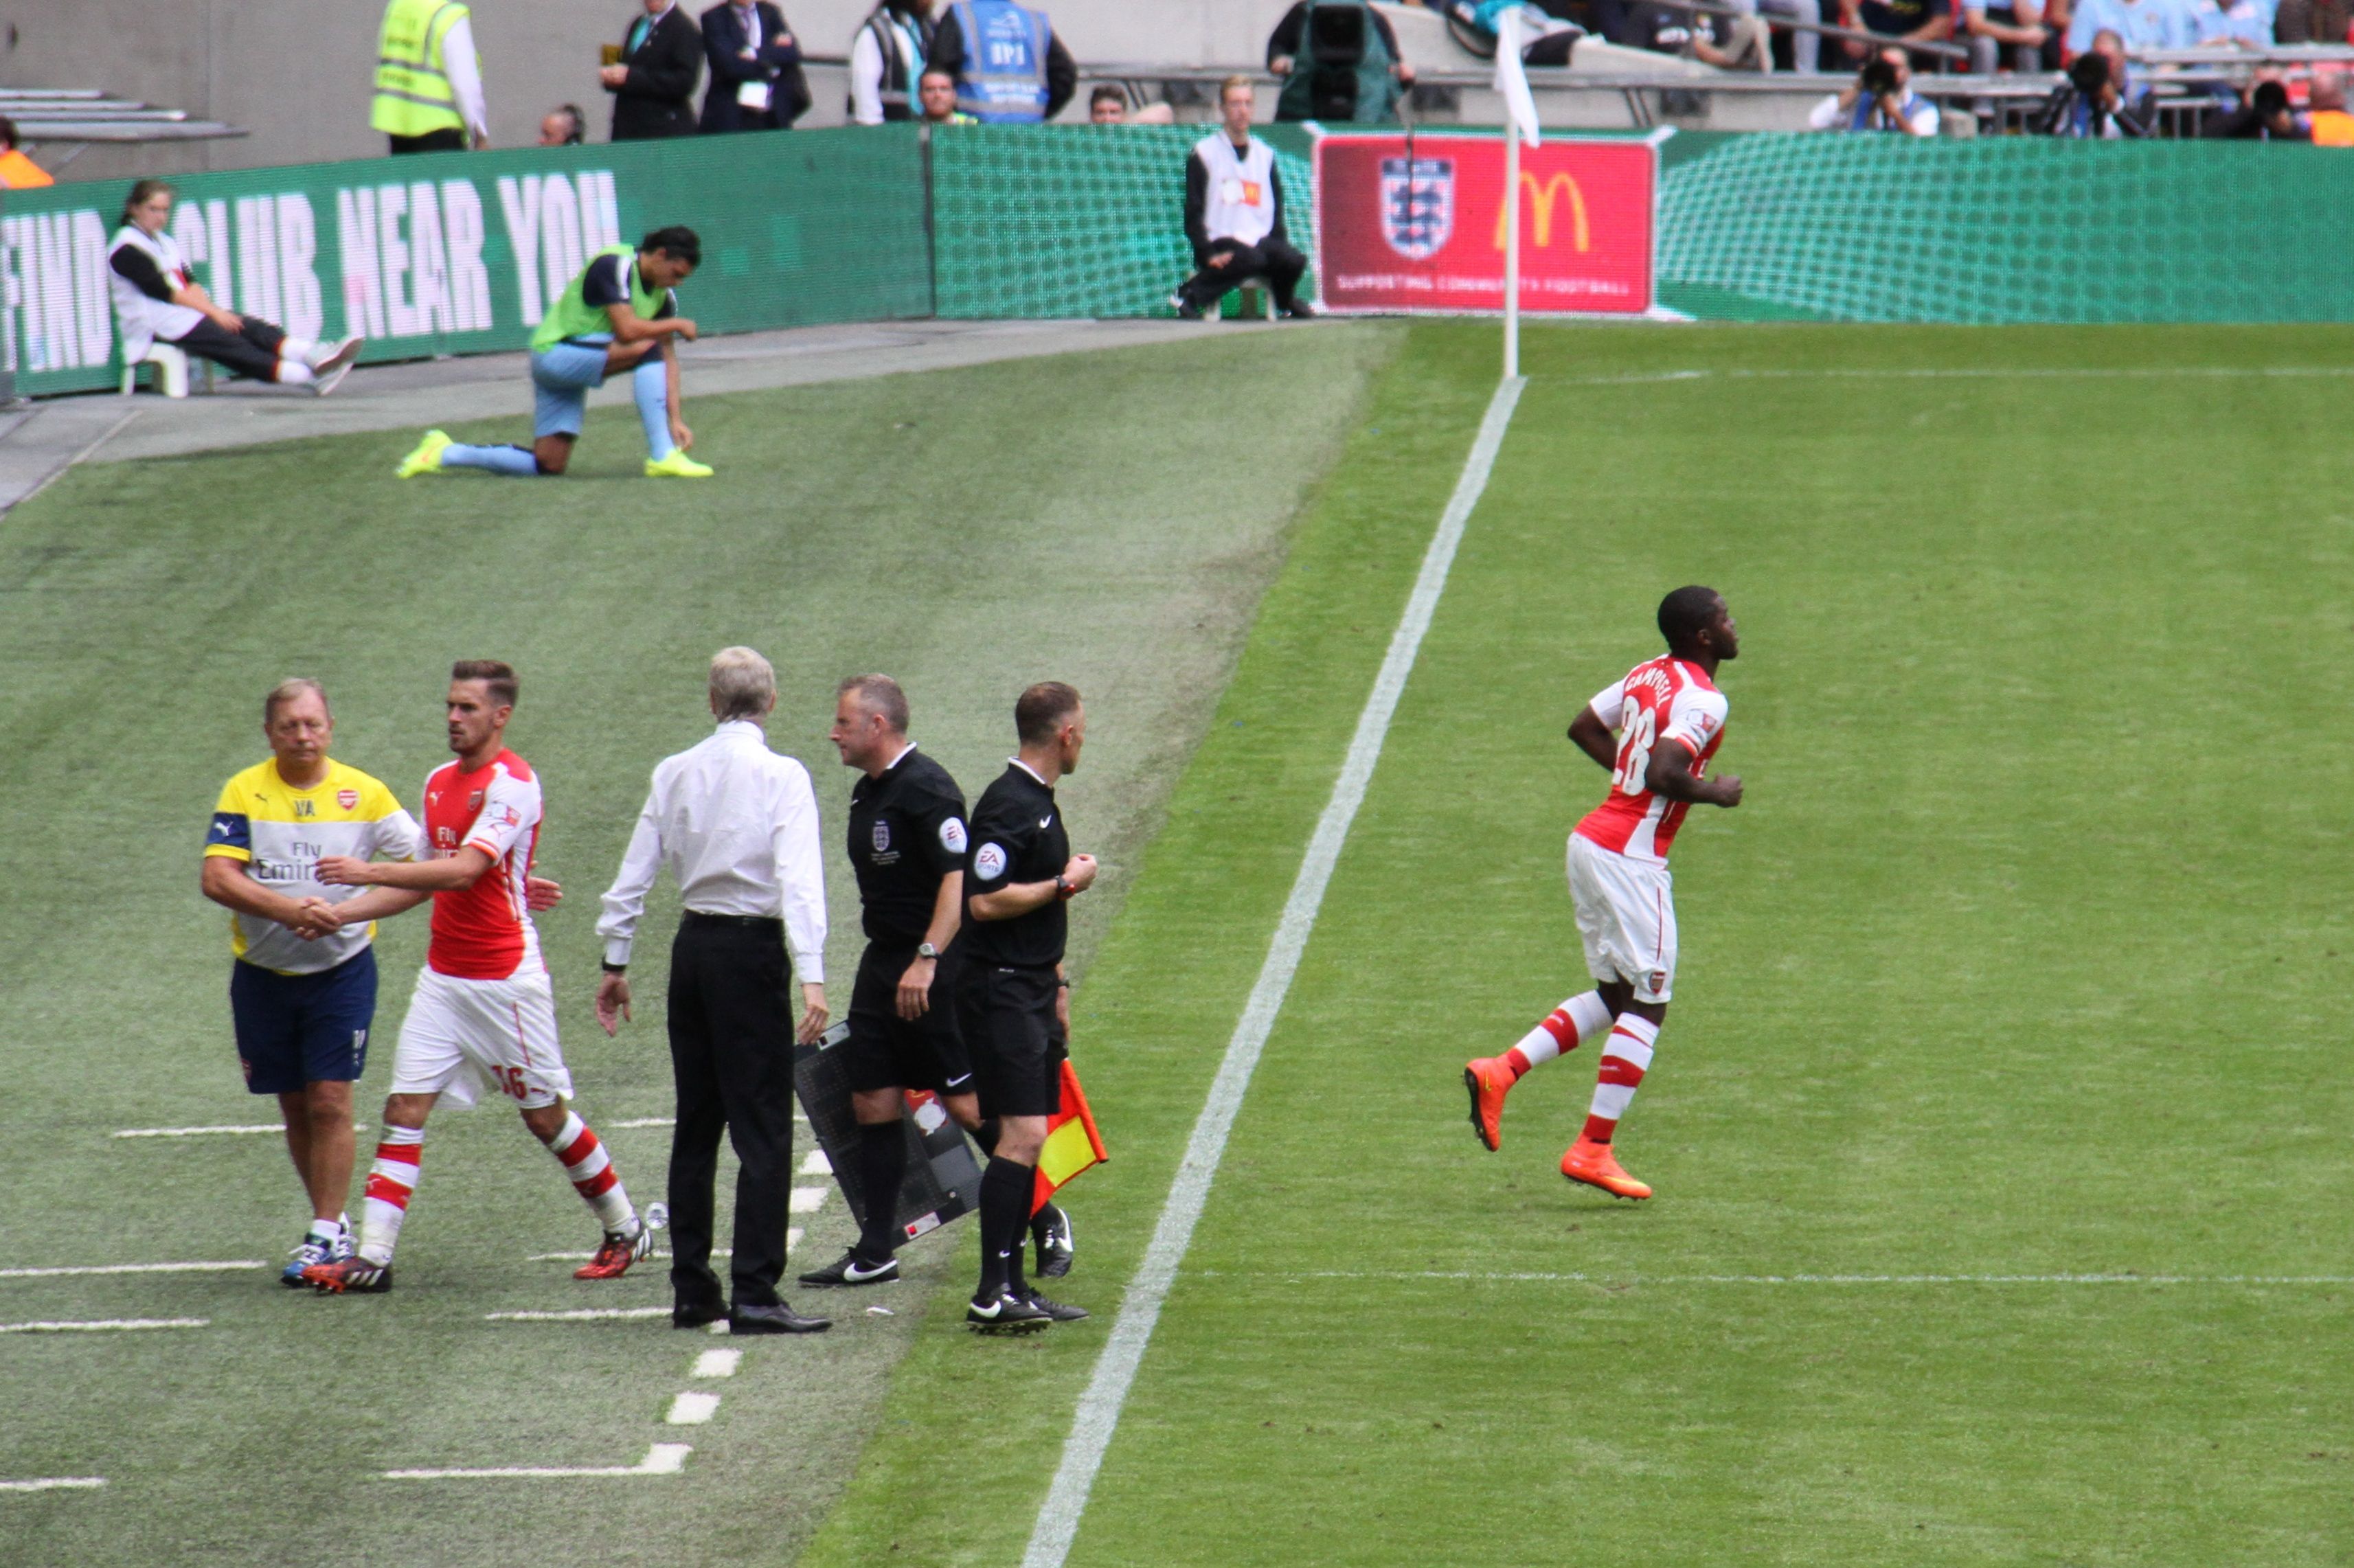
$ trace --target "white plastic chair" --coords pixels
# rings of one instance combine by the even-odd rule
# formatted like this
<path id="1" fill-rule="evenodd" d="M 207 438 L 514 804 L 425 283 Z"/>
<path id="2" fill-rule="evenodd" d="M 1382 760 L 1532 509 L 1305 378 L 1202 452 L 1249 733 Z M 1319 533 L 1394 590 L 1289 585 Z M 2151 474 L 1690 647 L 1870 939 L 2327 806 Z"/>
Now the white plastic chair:
<path id="1" fill-rule="evenodd" d="M 166 398 L 184 398 L 189 394 L 189 355 L 171 343 L 154 341 L 142 360 L 124 363 L 120 390 L 126 397 L 135 393 L 141 366 L 154 366 L 157 387 Z M 207 394 L 213 390 L 213 368 L 210 361 L 200 360 L 203 388 Z"/>

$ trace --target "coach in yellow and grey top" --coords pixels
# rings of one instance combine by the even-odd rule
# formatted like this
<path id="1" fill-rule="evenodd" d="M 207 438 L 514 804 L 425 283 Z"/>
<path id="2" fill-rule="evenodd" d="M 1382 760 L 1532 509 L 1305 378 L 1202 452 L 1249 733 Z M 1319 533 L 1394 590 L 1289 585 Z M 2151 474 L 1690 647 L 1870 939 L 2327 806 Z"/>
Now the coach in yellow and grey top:
<path id="1" fill-rule="evenodd" d="M 382 19 L 371 125 L 387 136 L 392 154 L 461 150 L 488 146 L 486 111 L 468 8 L 455 0 L 389 0 Z"/>
<path id="2" fill-rule="evenodd" d="M 273 756 L 231 778 L 221 792 L 203 849 L 203 894 L 231 911 L 232 972 L 229 991 L 237 1046 L 250 1093 L 277 1095 L 284 1115 L 289 1149 L 312 1200 L 313 1222 L 283 1278 L 299 1287 L 302 1268 L 348 1255 L 352 1245 L 343 1211 L 355 1161 L 351 1086 L 363 1071 L 377 990 L 372 925 L 343 927 L 332 906 L 361 890 L 320 884 L 315 872 L 323 856 L 415 860 L 423 848 L 419 826 L 377 779 L 328 758 L 334 724 L 323 690 L 314 680 L 281 682 L 264 700 L 264 732 Z"/>

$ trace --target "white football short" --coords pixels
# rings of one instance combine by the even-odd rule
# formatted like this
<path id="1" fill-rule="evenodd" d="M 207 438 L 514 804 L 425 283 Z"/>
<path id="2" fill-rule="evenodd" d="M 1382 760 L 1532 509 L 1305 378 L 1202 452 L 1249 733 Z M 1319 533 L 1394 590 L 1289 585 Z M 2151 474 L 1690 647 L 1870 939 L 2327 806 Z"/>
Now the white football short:
<path id="1" fill-rule="evenodd" d="M 1567 843 L 1567 876 L 1589 972 L 1599 981 L 1628 981 L 1638 1001 L 1663 1003 L 1670 1000 L 1677 958 L 1677 929 L 1669 867 L 1637 860 L 1604 848 L 1580 834 L 1572 833 Z"/>
<path id="2" fill-rule="evenodd" d="M 389 1094 L 438 1094 L 461 1107 L 478 1104 L 486 1079 L 492 1093 L 505 1096 L 520 1108 L 538 1108 L 573 1096 L 572 1083 L 558 1042 L 551 981 L 545 971 L 490 981 L 446 976 L 428 968 L 420 971 L 398 1040 Z"/>

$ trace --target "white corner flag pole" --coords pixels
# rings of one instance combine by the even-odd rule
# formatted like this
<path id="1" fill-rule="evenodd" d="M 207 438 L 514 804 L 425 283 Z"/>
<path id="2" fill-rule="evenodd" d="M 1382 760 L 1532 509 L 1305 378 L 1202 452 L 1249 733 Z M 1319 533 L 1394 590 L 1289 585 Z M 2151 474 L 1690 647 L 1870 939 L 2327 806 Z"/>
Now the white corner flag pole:
<path id="1" fill-rule="evenodd" d="M 1519 376 L 1521 148 L 1523 139 L 1531 148 L 1540 145 L 1540 128 L 1522 56 L 1522 17 L 1517 5 L 1505 9 L 1498 19 L 1495 89 L 1505 101 L 1508 120 L 1504 161 L 1505 243 L 1503 375 L 1508 380 Z"/>

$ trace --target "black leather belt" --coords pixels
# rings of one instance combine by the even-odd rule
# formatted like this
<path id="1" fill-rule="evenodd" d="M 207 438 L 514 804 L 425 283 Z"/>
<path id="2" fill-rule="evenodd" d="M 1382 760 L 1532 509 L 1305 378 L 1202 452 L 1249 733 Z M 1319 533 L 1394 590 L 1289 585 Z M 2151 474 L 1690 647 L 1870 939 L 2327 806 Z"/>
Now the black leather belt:
<path id="1" fill-rule="evenodd" d="M 682 914 L 682 925 L 689 926 L 737 927 L 781 933 L 783 925 L 781 917 L 718 914 L 687 910 Z"/>

